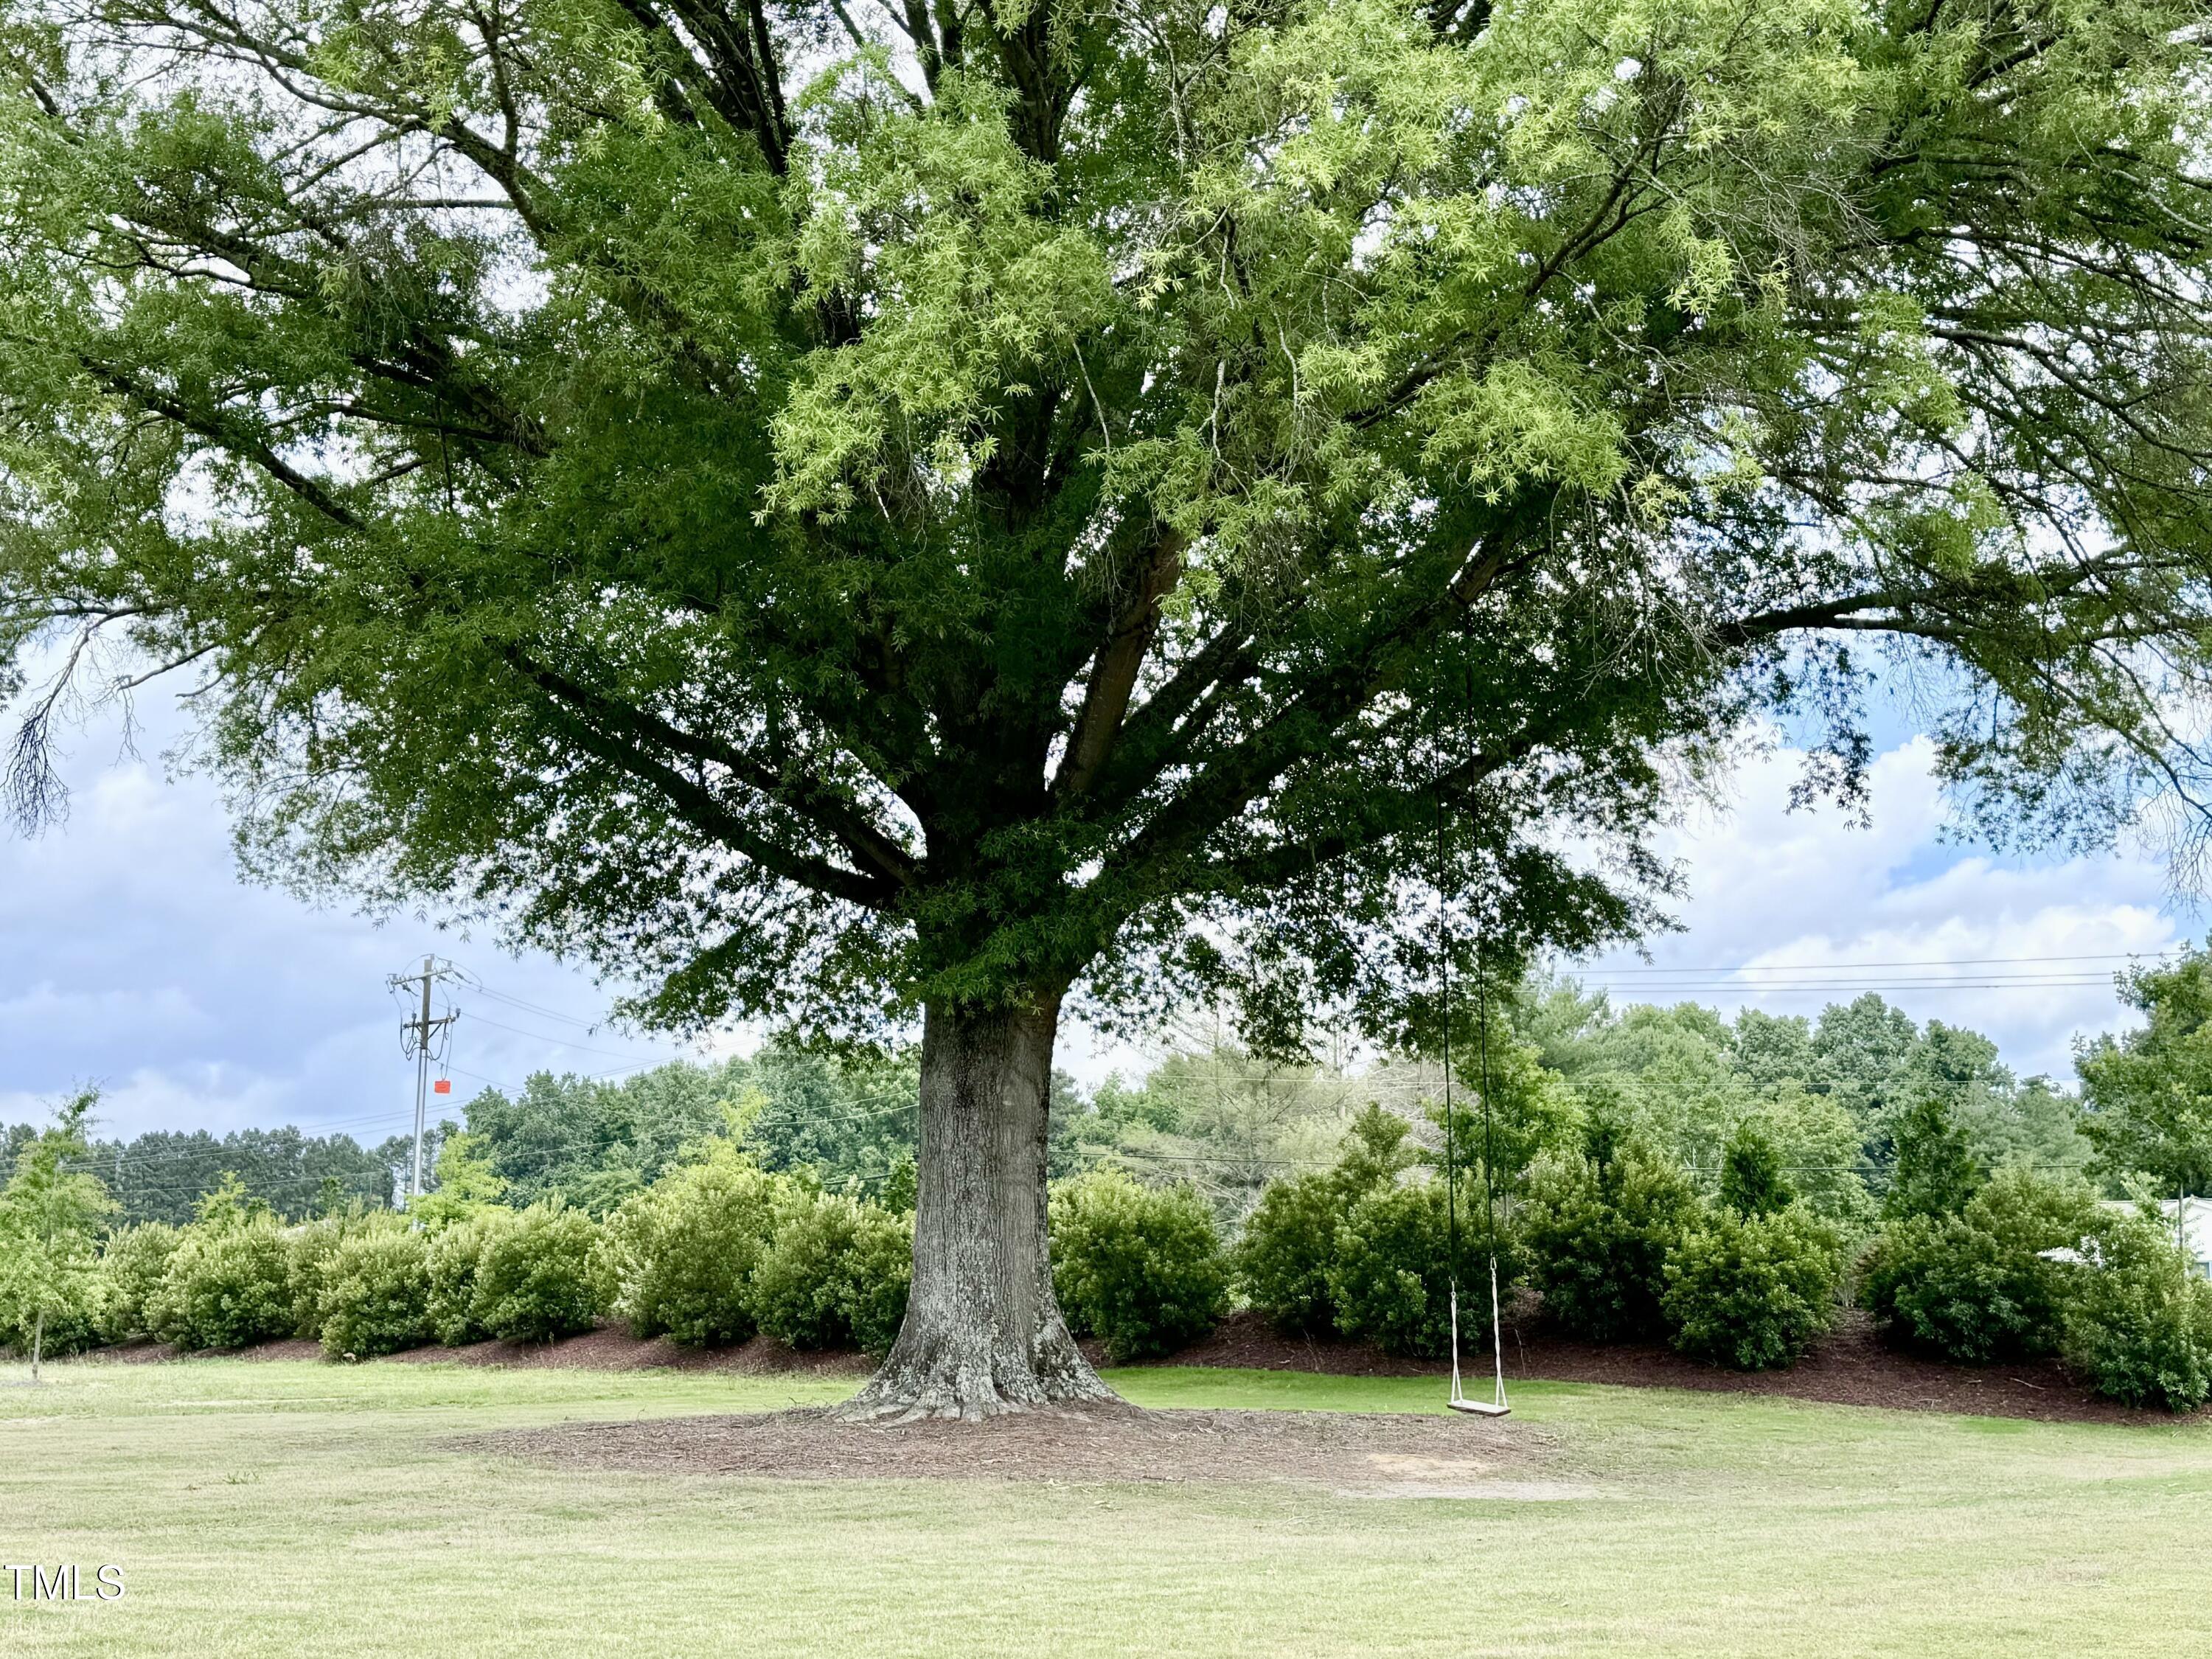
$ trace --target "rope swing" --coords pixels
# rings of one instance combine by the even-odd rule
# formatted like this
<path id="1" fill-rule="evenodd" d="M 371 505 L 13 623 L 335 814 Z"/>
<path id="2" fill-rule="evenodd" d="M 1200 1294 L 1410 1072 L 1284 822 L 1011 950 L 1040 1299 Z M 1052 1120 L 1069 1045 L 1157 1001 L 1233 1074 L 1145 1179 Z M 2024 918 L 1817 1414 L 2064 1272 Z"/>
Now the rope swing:
<path id="1" fill-rule="evenodd" d="M 1464 1396 L 1460 1365 L 1457 1271 L 1460 1261 L 1455 1167 L 1456 1133 L 1452 1089 L 1450 936 L 1449 922 L 1447 817 L 1443 779 L 1440 777 L 1437 805 L 1437 923 L 1448 1215 L 1448 1273 L 1451 1368 L 1448 1407 L 1459 1413 L 1502 1418 L 1510 1412 L 1503 1376 L 1494 1205 L 1494 1165 L 1487 1032 L 1487 988 L 1480 933 L 1475 939 L 1483 1174 L 1486 1230 L 1492 1319 L 1494 1398 L 1487 1402 Z M 1462 719 L 1471 724 L 1471 686 Z"/>

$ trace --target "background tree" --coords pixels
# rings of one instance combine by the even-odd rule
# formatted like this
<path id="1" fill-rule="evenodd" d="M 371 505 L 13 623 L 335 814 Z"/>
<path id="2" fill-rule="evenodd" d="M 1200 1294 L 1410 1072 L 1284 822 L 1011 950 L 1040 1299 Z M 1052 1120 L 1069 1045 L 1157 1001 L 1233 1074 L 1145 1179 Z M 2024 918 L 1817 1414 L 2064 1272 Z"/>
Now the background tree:
<path id="1" fill-rule="evenodd" d="M 247 1128 L 217 1136 L 204 1130 L 155 1130 L 125 1140 L 94 1141 L 88 1161 L 118 1201 L 123 1225 L 155 1219 L 178 1224 L 191 1219 L 197 1198 L 226 1174 L 235 1175 L 246 1188 L 285 1217 L 298 1218 L 319 1212 L 326 1183 L 336 1182 L 342 1204 L 357 1200 L 377 1207 L 389 1205 L 394 1191 L 391 1160 L 380 1152 L 364 1149 L 348 1134 L 313 1136 L 289 1125 L 273 1129 Z"/>
<path id="2" fill-rule="evenodd" d="M 920 1018 L 922 1047 L 914 1291 L 900 1340 L 860 1409 L 967 1413 L 1102 1393 L 1054 1310 L 1043 1237 L 1047 1096 L 1057 1022 L 1072 996 L 1106 1018 L 1231 993 L 1252 1048 L 1290 1052 L 1316 1008 L 1409 1048 L 1437 1034 L 1437 963 L 1401 924 L 1409 878 L 1437 881 L 1492 969 L 1540 945 L 1575 950 L 1646 925 L 1668 881 L 1645 832 L 1735 732 L 1778 707 L 1826 719 L 1808 791 L 1856 796 L 1869 747 L 1856 696 L 1888 665 L 1939 690 L 1938 755 L 1968 817 L 1995 834 L 2101 838 L 2142 799 L 2203 799 L 2203 759 L 2166 712 L 2201 688 L 2208 566 L 2204 54 L 2198 0 L 2063 7 L 1729 0 L 1664 8 L 1397 0 L 847 5 L 837 0 L 9 0 L 0 174 L 0 653 L 58 653 L 15 754 L 18 808 L 52 805 L 47 733 L 107 637 L 129 643 L 128 668 L 192 672 L 253 869 L 389 903 L 432 902 L 651 982 L 632 1014 L 680 1026 L 745 1012 L 852 1034 Z"/>
<path id="3" fill-rule="evenodd" d="M 1756 1123 L 1746 1122 L 1732 1135 L 1724 1148 L 1717 1190 L 1721 1203 L 1746 1218 L 1765 1217 L 1782 1212 L 1796 1196 L 1784 1168 L 1781 1153 L 1772 1140 Z"/>
<path id="4" fill-rule="evenodd" d="M 86 1091 L 63 1105 L 53 1125 L 19 1153 L 12 1176 L 0 1196 L 0 1310 L 30 1358 L 32 1382 L 37 1383 L 49 1329 L 62 1322 L 88 1328 L 97 1311 L 97 1238 L 115 1205 L 96 1177 L 82 1171 L 88 1151 L 83 1131 L 97 1096 Z"/>
<path id="5" fill-rule="evenodd" d="M 1917 1216 L 1936 1218 L 1960 1213 L 1981 1183 L 1984 1173 L 1977 1164 L 1966 1134 L 1944 1094 L 1932 1091 L 1922 1095 L 1905 1109 L 1898 1121 L 1895 1161 L 1883 1204 L 1885 1216 L 1893 1218 Z"/>
<path id="6" fill-rule="evenodd" d="M 1893 1120 L 1902 1102 L 1905 1074 L 1921 1033 L 1914 1019 L 1902 1009 L 1893 1007 L 1878 994 L 1868 991 L 1847 1004 L 1831 1004 L 1822 1011 L 1812 1037 L 1820 1079 L 1858 1121 L 1869 1160 L 1879 1167 L 1893 1156 Z"/>
<path id="7" fill-rule="evenodd" d="M 470 1155 L 487 1162 L 515 1205 L 523 1207 L 557 1193 L 571 1204 L 601 1213 L 657 1177 L 687 1143 L 729 1130 L 728 1115 L 746 1094 L 751 1073 L 746 1061 L 709 1066 L 676 1062 L 617 1083 L 570 1075 L 532 1074 L 513 1097 L 497 1089 L 483 1090 L 465 1105 L 465 1129 L 476 1146 Z"/>
<path id="8" fill-rule="evenodd" d="M 1147 1180 L 1189 1184 L 1207 1199 L 1222 1224 L 1235 1224 L 1250 1210 L 1268 1181 L 1330 1164 L 1356 1109 L 1389 1090 L 1382 1067 L 1371 1067 L 1356 1079 L 1338 1065 L 1285 1063 L 1250 1053 L 1216 1028 L 1181 1031 L 1176 1045 L 1137 1084 L 1111 1076 L 1085 1098 L 1065 1074 L 1056 1073 L 1051 1149 L 1055 1176 L 1104 1163 L 1118 1165 Z"/>
<path id="9" fill-rule="evenodd" d="M 499 1173 L 486 1153 L 483 1135 L 465 1132 L 448 1124 L 442 1125 L 430 1182 L 425 1183 L 425 1191 L 407 1204 L 412 1220 L 434 1231 L 464 1222 L 511 1198 L 509 1184 Z M 549 1194 L 533 1194 L 532 1201 Z"/>
<path id="10" fill-rule="evenodd" d="M 2110 1179 L 2130 1174 L 2146 1175 L 2160 1192 L 2201 1194 L 2212 1190 L 2212 956 L 2193 951 L 2178 963 L 2132 969 L 2119 980 L 2122 1000 L 2147 1016 L 2145 1024 L 2117 1037 L 2104 1034 L 2080 1049 L 2076 1062 L 2084 1092 L 2083 1132 L 2096 1150 L 2098 1165 Z"/>

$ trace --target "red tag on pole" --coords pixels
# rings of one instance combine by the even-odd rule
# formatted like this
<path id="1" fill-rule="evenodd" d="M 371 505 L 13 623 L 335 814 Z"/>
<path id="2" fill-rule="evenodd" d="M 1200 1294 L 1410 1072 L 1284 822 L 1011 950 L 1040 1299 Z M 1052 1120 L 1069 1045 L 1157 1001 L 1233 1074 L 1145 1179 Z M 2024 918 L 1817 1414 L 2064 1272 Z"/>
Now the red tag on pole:
<path id="1" fill-rule="evenodd" d="M 452 1092 L 451 1079 L 441 1078 L 434 1081 L 433 1091 L 435 1094 L 447 1095 Z"/>

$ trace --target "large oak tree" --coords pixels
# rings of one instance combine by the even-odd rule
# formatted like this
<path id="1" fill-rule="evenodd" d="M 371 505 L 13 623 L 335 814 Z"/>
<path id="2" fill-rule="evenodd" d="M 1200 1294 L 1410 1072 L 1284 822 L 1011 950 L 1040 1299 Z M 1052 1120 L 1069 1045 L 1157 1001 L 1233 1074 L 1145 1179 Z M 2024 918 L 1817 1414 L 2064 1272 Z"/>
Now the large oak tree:
<path id="1" fill-rule="evenodd" d="M 1438 1018 L 1408 915 L 1422 884 L 1448 892 L 1493 960 L 1637 932 L 1667 887 L 1646 838 L 1674 795 L 1779 709 L 1819 722 L 1808 789 L 1852 795 L 1867 747 L 1857 702 L 1871 680 L 1909 684 L 1966 814 L 1996 830 L 2100 838 L 2156 805 L 2195 822 L 2211 556 L 2207 7 L 2194 0 L 8 0 L 0 36 L 0 659 L 86 666 L 112 638 L 138 667 L 189 674 L 255 867 L 289 881 L 499 917 L 514 935 L 644 977 L 638 1018 L 681 1026 L 745 1012 L 854 1032 L 918 1015 L 924 1032 L 921 1194 L 910 1313 L 861 1410 L 973 1413 L 1102 1393 L 1054 1310 L 1044 1260 L 1044 1099 L 1056 1025 L 1071 996 L 1131 1019 L 1178 997 L 1235 995 L 1253 1041 L 1285 1046 L 1319 1007 L 1402 1041 Z M 15 755 L 18 808 L 50 809 L 49 734 L 65 687 L 40 680 Z"/>

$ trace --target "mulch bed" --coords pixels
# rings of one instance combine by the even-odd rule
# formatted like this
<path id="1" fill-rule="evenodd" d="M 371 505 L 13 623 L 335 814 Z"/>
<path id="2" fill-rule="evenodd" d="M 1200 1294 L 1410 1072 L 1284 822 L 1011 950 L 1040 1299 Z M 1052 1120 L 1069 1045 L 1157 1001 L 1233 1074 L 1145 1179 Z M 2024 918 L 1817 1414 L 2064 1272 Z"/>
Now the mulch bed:
<path id="1" fill-rule="evenodd" d="M 500 1368 L 617 1370 L 673 1370 L 748 1375 L 865 1379 L 876 1367 L 866 1355 L 848 1352 L 799 1352 L 764 1335 L 733 1346 L 702 1350 L 680 1346 L 665 1337 L 639 1340 L 617 1326 L 608 1325 L 582 1334 L 544 1343 L 489 1341 L 457 1346 L 432 1346 L 410 1350 L 373 1362 L 405 1364 L 446 1363 Z M 317 1340 L 286 1338 L 243 1349 L 181 1352 L 173 1345 L 141 1340 L 91 1352 L 86 1358 L 132 1364 L 224 1358 L 258 1360 L 320 1360 L 325 1358 Z"/>
<path id="2" fill-rule="evenodd" d="M 1881 1340 L 1866 1315 L 1848 1311 L 1835 1329 L 1789 1370 L 1742 1374 L 1707 1365 L 1661 1346 L 1598 1346 L 1534 1330 L 1518 1337 L 1509 1326 L 1505 1362 L 1509 1382 L 1514 1376 L 1782 1396 L 1825 1403 L 2050 1421 L 2135 1423 L 2173 1421 L 2171 1413 L 2130 1407 L 2100 1396 L 2055 1358 L 1981 1368 L 1944 1364 L 1901 1352 Z"/>
<path id="3" fill-rule="evenodd" d="M 1746 1374 L 1715 1368 L 1658 1346 L 1595 1346 L 1565 1338 L 1530 1320 L 1506 1325 L 1507 1382 L 1526 1379 L 1759 1395 L 1844 1405 L 2055 1421 L 2133 1423 L 2172 1421 L 2167 1413 L 2130 1408 L 2100 1398 L 2055 1359 L 1981 1369 L 1942 1364 L 1899 1351 L 1880 1340 L 1864 1314 L 1851 1312 L 1796 1365 L 1785 1370 Z M 680 1347 L 665 1338 L 640 1340 L 609 1325 L 587 1334 L 545 1344 L 498 1342 L 412 1350 L 375 1363 L 451 1363 L 489 1366 L 624 1370 L 660 1369 L 730 1374 L 859 1380 L 872 1372 L 872 1361 L 858 1353 L 799 1352 L 763 1335 L 736 1346 L 703 1351 Z M 1352 1341 L 1282 1336 L 1256 1314 L 1232 1314 L 1206 1338 L 1154 1364 L 1302 1371 L 1338 1376 L 1442 1376 L 1435 1362 L 1401 1359 Z M 96 1357 L 133 1364 L 184 1358 L 168 1345 L 140 1341 L 100 1352 Z M 261 1359 L 318 1358 L 320 1348 L 311 1340 L 287 1340 L 240 1351 L 237 1357 Z M 1489 1354 L 1471 1344 L 1462 1362 L 1471 1393 L 1486 1391 Z M 1094 1364 L 1106 1362 L 1097 1344 L 1082 1344 Z"/>
<path id="4" fill-rule="evenodd" d="M 1561 1474 L 1554 1439 L 1528 1425 L 1455 1417 L 1259 1411 L 1147 1411 L 1110 1406 L 1006 1415 L 979 1424 L 927 1421 L 900 1425 L 843 1424 L 820 1409 L 610 1424 L 579 1424 L 459 1437 L 449 1446 L 596 1469 L 818 1480 L 878 1479 L 1066 1482 L 1293 1482 L 1361 1496 L 1452 1498 L 1539 1501 L 1597 1496 L 1596 1486 Z"/>
<path id="5" fill-rule="evenodd" d="M 404 1351 L 381 1363 L 446 1363 L 527 1369 L 674 1370 L 757 1376 L 786 1376 L 862 1379 L 873 1373 L 875 1363 L 866 1355 L 846 1352 L 800 1352 L 763 1334 L 738 1346 L 702 1350 L 680 1346 L 665 1337 L 639 1340 L 617 1326 L 605 1326 L 592 1332 L 547 1343 L 489 1341 L 455 1347 L 432 1346 Z"/>
<path id="6" fill-rule="evenodd" d="M 1845 1405 L 2056 1421 L 2171 1422 L 2170 1414 L 2129 1407 L 2100 1397 L 2055 1359 L 1982 1369 L 1948 1364 L 1903 1352 L 1881 1340 L 1865 1314 L 1853 1310 L 1796 1364 L 1784 1370 L 1741 1373 L 1711 1366 L 1658 1345 L 1591 1345 L 1559 1334 L 1539 1323 L 1506 1324 L 1504 1365 L 1509 1387 L 1519 1378 L 1760 1395 Z M 1434 1362 L 1400 1360 L 1356 1343 L 1280 1335 L 1254 1313 L 1234 1313 L 1198 1345 L 1150 1364 L 1307 1371 L 1349 1376 L 1442 1376 Z M 1488 1346 L 1471 1344 L 1462 1356 L 1462 1375 L 1471 1393 L 1486 1395 L 1490 1367 Z M 1085 1344 L 1095 1364 L 1104 1358 Z"/>
<path id="7" fill-rule="evenodd" d="M 1206 1337 L 1169 1357 L 1135 1363 L 1144 1364 L 1300 1371 L 1335 1376 L 1406 1376 L 1437 1375 L 1439 1368 L 1435 1362 L 1400 1358 L 1369 1346 L 1340 1339 L 1287 1336 L 1279 1334 L 1259 1315 L 1246 1311 L 1231 1314 Z M 1095 1367 L 1109 1364 L 1103 1346 L 1087 1338 L 1078 1344 Z"/>
<path id="8" fill-rule="evenodd" d="M 319 1343 L 311 1339 L 283 1339 L 239 1349 L 180 1350 L 174 1345 L 140 1337 L 121 1344 L 90 1351 L 84 1358 L 121 1364 L 149 1364 L 205 1357 L 269 1360 L 320 1359 L 323 1356 Z"/>

